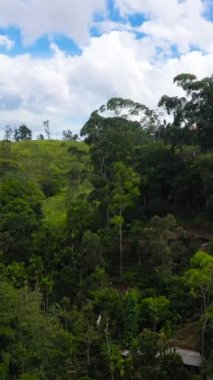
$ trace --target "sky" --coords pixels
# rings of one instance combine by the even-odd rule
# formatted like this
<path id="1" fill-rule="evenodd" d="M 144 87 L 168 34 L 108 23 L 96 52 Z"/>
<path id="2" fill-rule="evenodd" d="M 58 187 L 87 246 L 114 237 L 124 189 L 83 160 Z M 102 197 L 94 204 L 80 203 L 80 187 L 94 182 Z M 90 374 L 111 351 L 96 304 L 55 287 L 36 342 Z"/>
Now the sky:
<path id="1" fill-rule="evenodd" d="M 180 90 L 173 83 L 173 77 L 182 72 L 195 74 L 199 79 L 213 74 L 213 0 L 0 0 L 0 132 L 2 136 L 6 125 L 17 127 L 24 123 L 33 131 L 34 138 L 43 131 L 43 120 L 50 120 L 51 138 L 61 138 L 63 130 L 69 129 L 74 133 L 78 133 L 93 111 L 113 97 L 128 98 L 146 105 L 151 108 L 156 108 L 160 97 L 165 94 L 172 96 L 180 94 Z"/>

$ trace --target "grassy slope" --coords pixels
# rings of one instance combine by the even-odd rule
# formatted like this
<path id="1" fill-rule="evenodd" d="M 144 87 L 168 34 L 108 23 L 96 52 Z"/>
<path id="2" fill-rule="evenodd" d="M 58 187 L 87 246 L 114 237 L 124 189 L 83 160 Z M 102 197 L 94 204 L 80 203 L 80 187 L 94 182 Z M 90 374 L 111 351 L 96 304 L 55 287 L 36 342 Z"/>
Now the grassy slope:
<path id="1" fill-rule="evenodd" d="M 50 181 L 55 190 L 53 195 L 49 197 L 45 197 L 43 201 L 43 210 L 46 222 L 54 228 L 62 228 L 65 222 L 66 212 L 65 204 L 66 206 L 67 183 L 68 173 L 72 167 L 80 166 L 81 169 L 89 170 L 89 161 L 88 146 L 82 142 L 66 142 L 54 140 L 38 140 L 36 141 L 25 141 L 12 144 L 12 159 L 17 162 L 25 178 L 33 180 L 41 185 L 46 181 Z M 84 153 L 81 159 L 74 154 L 68 151 L 69 147 L 76 148 Z M 87 180 L 81 188 L 81 192 L 85 192 L 90 190 L 90 184 Z"/>

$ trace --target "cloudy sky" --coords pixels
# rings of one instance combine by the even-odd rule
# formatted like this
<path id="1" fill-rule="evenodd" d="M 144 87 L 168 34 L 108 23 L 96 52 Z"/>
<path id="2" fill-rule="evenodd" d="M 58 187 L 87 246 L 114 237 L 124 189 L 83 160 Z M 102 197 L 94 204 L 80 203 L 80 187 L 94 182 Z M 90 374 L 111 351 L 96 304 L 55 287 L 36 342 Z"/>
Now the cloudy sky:
<path id="1" fill-rule="evenodd" d="M 213 0 L 7 0 L 0 0 L 0 129 L 3 133 L 5 124 L 18 125 L 25 122 L 33 131 L 35 136 L 42 128 L 42 121 L 49 119 L 53 138 L 60 137 L 62 130 L 67 129 L 78 132 L 93 110 L 98 108 L 112 97 L 121 97 L 130 98 L 154 108 L 162 94 L 177 94 L 178 90 L 172 83 L 173 77 L 182 72 L 191 72 L 200 78 L 213 74 Z"/>

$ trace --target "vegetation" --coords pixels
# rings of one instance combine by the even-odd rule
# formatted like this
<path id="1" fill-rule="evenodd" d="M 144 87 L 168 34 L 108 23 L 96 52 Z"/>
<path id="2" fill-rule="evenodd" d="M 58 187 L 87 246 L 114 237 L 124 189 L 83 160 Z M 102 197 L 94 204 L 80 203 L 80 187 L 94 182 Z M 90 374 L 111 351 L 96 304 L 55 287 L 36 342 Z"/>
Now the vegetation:
<path id="1" fill-rule="evenodd" d="M 48 122 L 44 122 L 46 138 L 42 135 L 33 141 L 30 129 L 23 125 L 14 131 L 7 125 L 0 148 L 0 379 L 35 380 L 127 380 L 212 379 L 213 311 L 212 303 L 213 291 L 213 134 L 213 76 L 199 81 L 192 74 L 180 74 L 174 80 L 186 93 L 185 98 L 162 96 L 159 103 L 170 115 L 170 122 L 161 121 L 160 113 L 129 100 L 113 99 L 93 113 L 81 130 L 82 142 L 70 131 L 63 131 L 63 141 L 52 141 Z M 202 357 L 201 371 L 195 375 L 192 369 L 185 367 L 180 356 L 171 349 L 174 342 L 181 347 L 198 350 Z"/>

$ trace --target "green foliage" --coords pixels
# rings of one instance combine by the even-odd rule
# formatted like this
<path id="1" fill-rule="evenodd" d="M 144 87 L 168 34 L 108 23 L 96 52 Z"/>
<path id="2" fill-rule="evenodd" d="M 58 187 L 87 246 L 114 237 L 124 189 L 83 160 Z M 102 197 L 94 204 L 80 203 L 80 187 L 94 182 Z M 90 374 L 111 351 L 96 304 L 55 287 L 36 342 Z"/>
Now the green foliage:
<path id="1" fill-rule="evenodd" d="M 40 378 L 35 375 L 27 373 L 23 374 L 19 377 L 19 380 L 40 380 L 38 379 Z"/>
<path id="2" fill-rule="evenodd" d="M 122 308 L 121 303 L 121 299 L 118 293 L 115 289 L 111 288 L 102 288 L 92 292 L 91 295 L 94 300 L 94 304 L 95 308 L 96 309 L 98 314 L 102 312 L 112 319 L 113 320 L 117 320 L 117 318 L 121 317 L 121 312 Z"/>
<path id="3" fill-rule="evenodd" d="M 32 138 L 32 132 L 26 125 L 22 125 L 17 129 L 15 129 L 14 133 L 14 137 L 15 141 L 31 140 Z"/>
<path id="4" fill-rule="evenodd" d="M 161 380 L 173 378 L 177 380 L 186 379 L 191 379 L 190 375 L 184 367 L 183 363 L 180 357 L 169 349 L 169 345 L 167 341 L 162 336 L 162 334 L 158 334 L 147 329 L 145 329 L 133 342 L 131 349 L 131 353 L 133 362 L 137 370 L 134 374 L 134 379 L 140 379 L 151 380 L 156 378 Z"/>
<path id="5" fill-rule="evenodd" d="M 0 289 L 1 311 L 1 339 L 5 353 L 8 353 L 7 359 L 14 374 L 23 373 L 24 378 L 31 374 L 43 379 L 49 378 L 56 379 L 62 376 L 66 376 L 72 353 L 73 348 L 72 337 L 66 332 L 62 328 L 55 318 L 49 317 L 45 318 L 40 307 L 41 298 L 38 293 L 32 292 L 25 288 L 20 290 L 16 290 L 6 283 L 0 283 Z M 28 371 L 29 375 L 26 374 Z"/>
<path id="6" fill-rule="evenodd" d="M 25 269 L 24 263 L 14 262 L 10 263 L 7 268 L 8 276 L 12 284 L 16 287 L 21 287 L 25 285 L 27 280 L 26 271 L 26 267 Z"/>
<path id="7" fill-rule="evenodd" d="M 63 131 L 63 140 L 66 141 L 76 141 L 78 139 L 78 135 L 76 134 L 72 135 L 74 134 L 69 130 L 65 131 Z"/>
<path id="8" fill-rule="evenodd" d="M 41 204 L 42 194 L 34 183 L 30 182 L 22 183 L 16 180 L 9 179 L 11 180 L 6 180 L 0 183 L 0 195 L 1 199 L 0 212 L 0 233 L 1 241 L 0 246 L 5 254 L 5 259 L 7 262 L 12 259 L 18 261 L 25 260 L 32 254 L 32 243 L 31 245 L 32 234 L 37 231 L 41 214 Z"/>
<path id="9" fill-rule="evenodd" d="M 112 204 L 111 208 L 116 210 L 116 209 L 124 211 L 128 207 L 134 206 L 134 201 L 137 196 L 139 196 L 139 191 L 138 186 L 140 182 L 140 178 L 132 169 L 125 166 L 120 162 L 116 162 L 113 166 L 113 172 L 111 180 L 113 188 L 112 189 Z"/>
<path id="10" fill-rule="evenodd" d="M 5 138 L 0 147 L 0 373 L 1 379 L 44 380 L 77 380 L 81 379 L 146 380 L 192 379 L 197 378 L 184 368 L 181 358 L 170 349 L 170 343 L 201 351 L 202 361 L 201 375 L 211 378 L 213 329 L 212 306 L 212 241 L 213 179 L 212 127 L 212 77 L 198 80 L 192 74 L 181 74 L 173 80 L 187 93 L 183 98 L 164 96 L 159 103 L 174 117 L 172 123 L 160 124 L 158 113 L 130 100 L 115 97 L 92 115 L 81 131 L 86 143 L 74 141 L 78 138 L 69 131 L 64 131 L 64 141 L 50 141 L 49 121 L 43 122 L 48 139 L 30 140 L 30 132 L 24 126 L 16 132 L 17 143 L 12 142 L 12 130 L 6 126 Z"/>
<path id="11" fill-rule="evenodd" d="M 158 326 L 160 324 L 161 324 L 166 321 L 169 316 L 169 309 L 170 301 L 164 296 L 160 296 L 158 297 L 149 297 L 144 299 L 142 303 L 142 317 L 145 322 L 151 325 L 151 326 L 155 331 Z"/>
<path id="12" fill-rule="evenodd" d="M 120 375 L 121 379 L 122 378 L 124 377 L 125 369 L 125 359 L 122 355 L 121 348 L 120 346 L 114 343 L 109 344 L 111 345 L 105 344 L 102 346 L 103 354 L 108 365 L 110 369 L 111 373 L 115 374 L 116 376 L 116 373 Z"/>
<path id="13" fill-rule="evenodd" d="M 200 295 L 204 295 L 208 293 L 212 294 L 213 290 L 213 257 L 209 255 L 205 252 L 197 252 L 191 260 L 191 264 L 192 268 L 187 271 L 185 277 L 186 275 L 186 281 L 189 286 L 190 286 L 192 294 L 196 295 L 198 291 L 199 296 Z"/>
<path id="14" fill-rule="evenodd" d="M 158 106 L 163 106 L 169 114 L 173 113 L 174 116 L 173 125 L 168 127 L 169 130 L 176 128 L 175 138 L 172 142 L 173 145 L 188 143 L 192 144 L 195 142 L 199 144 L 204 150 L 212 150 L 213 146 L 212 121 L 213 119 L 213 110 L 212 106 L 213 102 L 213 77 L 207 77 L 201 80 L 197 80 L 196 76 L 189 74 L 180 74 L 174 78 L 174 82 L 186 92 L 186 97 L 179 98 L 175 97 L 172 98 L 165 95 L 161 99 Z"/>
<path id="15" fill-rule="evenodd" d="M 143 131 L 143 130 L 138 122 L 129 121 L 124 118 L 117 117 L 105 119 L 96 112 L 94 112 L 88 121 L 81 130 L 81 135 L 86 137 L 86 142 L 90 145 L 91 157 L 96 175 L 105 176 L 109 174 L 109 170 L 115 161 L 120 161 L 125 165 L 133 164 L 137 156 L 139 150 L 149 139 L 147 132 Z"/>
<path id="16" fill-rule="evenodd" d="M 132 289 L 126 293 L 123 299 L 123 310 L 124 316 L 123 314 L 124 322 L 124 340 L 126 344 L 128 344 L 137 336 L 139 329 L 140 315 L 139 296 L 139 292 L 136 290 Z"/>
<path id="17" fill-rule="evenodd" d="M 102 266 L 104 262 L 103 257 L 103 246 L 98 235 L 90 231 L 85 231 L 82 238 L 82 249 L 83 253 L 82 262 L 82 269 L 83 271 L 94 272 L 98 267 Z"/>

